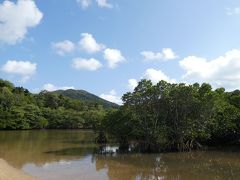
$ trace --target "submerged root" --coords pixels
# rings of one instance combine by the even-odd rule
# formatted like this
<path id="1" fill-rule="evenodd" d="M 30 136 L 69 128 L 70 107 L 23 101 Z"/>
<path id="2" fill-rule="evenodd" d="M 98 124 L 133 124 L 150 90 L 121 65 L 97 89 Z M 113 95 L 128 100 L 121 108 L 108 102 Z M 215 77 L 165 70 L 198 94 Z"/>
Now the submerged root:
<path id="1" fill-rule="evenodd" d="M 174 140 L 170 142 L 167 146 L 167 150 L 170 151 L 177 151 L 181 152 L 185 151 L 198 150 L 202 149 L 202 145 L 200 143 L 193 139 L 185 141 L 182 140 L 178 141 Z"/>

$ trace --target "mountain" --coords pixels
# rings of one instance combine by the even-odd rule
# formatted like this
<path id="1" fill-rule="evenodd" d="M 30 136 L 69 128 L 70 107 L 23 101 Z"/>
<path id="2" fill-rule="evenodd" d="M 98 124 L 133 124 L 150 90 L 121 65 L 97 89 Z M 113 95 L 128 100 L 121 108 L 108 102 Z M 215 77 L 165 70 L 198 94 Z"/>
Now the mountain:
<path id="1" fill-rule="evenodd" d="M 54 93 L 65 96 L 66 97 L 73 99 L 81 100 L 86 102 L 95 103 L 99 104 L 106 108 L 117 108 L 120 106 L 116 104 L 108 101 L 97 96 L 84 90 L 79 90 L 69 89 L 67 90 L 58 90 L 51 93 Z"/>

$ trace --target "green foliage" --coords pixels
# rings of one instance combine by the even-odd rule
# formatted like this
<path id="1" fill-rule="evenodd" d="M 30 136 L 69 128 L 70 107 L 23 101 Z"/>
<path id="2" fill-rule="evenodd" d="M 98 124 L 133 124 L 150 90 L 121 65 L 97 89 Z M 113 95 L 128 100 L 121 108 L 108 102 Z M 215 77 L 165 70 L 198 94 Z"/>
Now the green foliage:
<path id="1" fill-rule="evenodd" d="M 112 137 L 120 143 L 121 147 L 127 148 L 133 141 L 134 147 L 142 151 L 163 151 L 161 150 L 180 151 L 189 150 L 199 148 L 203 145 L 214 145 L 239 144 L 240 140 L 240 91 L 226 92 L 224 88 L 219 88 L 215 90 L 208 84 L 204 83 L 201 85 L 197 83 L 191 85 L 181 84 L 171 84 L 161 80 L 157 85 L 153 85 L 151 81 L 145 80 L 140 81 L 134 91 L 124 94 L 122 98 L 124 103 L 120 108 L 116 109 L 111 107 L 119 107 L 114 104 L 109 104 L 95 96 L 84 91 L 69 90 L 65 91 L 59 91 L 52 93 L 43 91 L 38 94 L 31 94 L 28 90 L 21 87 L 15 87 L 12 83 L 0 79 L 0 129 L 40 129 L 44 128 L 53 129 L 65 129 L 90 128 L 99 132 L 98 142 L 106 142 L 106 137 Z"/>
<path id="2" fill-rule="evenodd" d="M 69 98 L 60 94 L 43 91 L 38 94 L 31 94 L 28 90 L 21 87 L 15 87 L 12 83 L 0 79 L 0 129 L 6 129 L 10 130 L 15 129 L 40 129 L 44 128 L 61 129 L 92 128 L 96 128 L 105 115 L 105 110 L 102 105 L 93 99 L 91 103 L 84 101 L 76 99 Z"/>
<path id="3" fill-rule="evenodd" d="M 79 100 L 90 105 L 95 106 L 101 105 L 105 108 L 118 108 L 118 105 L 114 103 L 107 101 L 95 95 L 83 90 L 79 90 L 70 89 L 66 90 L 58 90 L 54 92 L 53 93 L 67 97 L 72 99 Z"/>
<path id="4" fill-rule="evenodd" d="M 129 144 L 130 142 L 134 142 L 139 150 L 144 151 L 150 151 L 173 150 L 182 151 L 200 148 L 201 144 L 216 145 L 232 142 L 239 143 L 240 135 L 240 131 L 239 127 L 240 121 L 240 111 L 239 107 L 240 101 L 240 94 L 238 90 L 231 93 L 227 93 L 224 88 L 220 88 L 213 91 L 211 86 L 205 83 L 201 85 L 196 83 L 192 85 L 181 84 L 170 84 L 162 80 L 158 84 L 154 85 L 149 80 L 141 80 L 133 92 L 126 93 L 123 98 L 124 105 L 120 108 L 107 114 L 102 124 L 102 128 L 117 139 L 119 143 Z"/>
<path id="5" fill-rule="evenodd" d="M 131 135 L 135 135 L 132 132 L 132 121 L 130 120 L 131 116 L 128 110 L 120 109 L 122 110 L 112 110 L 107 112 L 105 117 L 102 121 L 101 125 L 99 129 L 102 130 L 104 129 L 117 140 L 120 144 L 124 144 L 125 145 L 130 139 L 130 137 L 134 137 Z"/>

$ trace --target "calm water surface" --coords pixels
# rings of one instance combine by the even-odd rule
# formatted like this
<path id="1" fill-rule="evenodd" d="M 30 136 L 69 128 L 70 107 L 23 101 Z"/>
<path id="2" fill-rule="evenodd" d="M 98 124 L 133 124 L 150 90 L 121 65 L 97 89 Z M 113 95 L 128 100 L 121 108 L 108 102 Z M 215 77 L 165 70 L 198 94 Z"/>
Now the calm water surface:
<path id="1" fill-rule="evenodd" d="M 98 179 L 122 180 L 141 179 L 163 179 L 178 180 L 182 179 L 186 180 L 219 179 L 240 179 L 240 151 L 230 152 L 232 151 L 211 151 L 203 152 L 181 153 L 147 154 L 122 154 L 102 155 L 96 154 L 98 147 L 93 143 L 94 137 L 94 133 L 90 131 L 66 130 L 49 130 L 45 131 L 0 131 L 0 158 L 6 160 L 9 164 L 43 180 L 61 180 Z"/>

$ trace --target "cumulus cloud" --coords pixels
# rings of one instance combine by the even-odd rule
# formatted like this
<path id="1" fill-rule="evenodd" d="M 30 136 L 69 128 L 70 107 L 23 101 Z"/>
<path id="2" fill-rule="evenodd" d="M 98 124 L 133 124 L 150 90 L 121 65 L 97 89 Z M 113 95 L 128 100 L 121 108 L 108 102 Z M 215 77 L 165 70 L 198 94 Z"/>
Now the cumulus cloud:
<path id="1" fill-rule="evenodd" d="M 116 49 L 107 48 L 106 46 L 96 41 L 92 34 L 88 33 L 81 33 L 81 38 L 78 44 L 68 40 L 60 41 L 61 42 L 52 43 L 52 47 L 56 52 L 56 53 L 60 55 L 64 55 L 68 53 L 77 52 L 78 48 L 85 52 L 92 55 L 93 54 L 99 52 L 103 53 L 103 57 L 107 62 L 108 67 L 110 68 L 114 68 L 118 66 L 118 64 L 125 61 L 125 57 L 122 54 L 120 50 Z M 103 66 L 100 62 L 93 58 L 89 59 L 80 59 L 76 60 L 76 58 L 73 62 L 73 66 L 77 69 L 82 69 L 95 70 Z"/>
<path id="2" fill-rule="evenodd" d="M 109 92 L 110 93 L 105 94 L 101 94 L 100 96 L 101 98 L 114 103 L 121 105 L 122 103 L 121 97 L 117 95 L 116 91 L 114 89 Z"/>
<path id="3" fill-rule="evenodd" d="M 161 52 L 146 51 L 142 51 L 140 54 L 142 55 L 145 60 L 150 61 L 160 60 L 165 61 L 172 60 L 177 58 L 177 56 L 174 51 L 170 48 L 163 48 Z"/>
<path id="4" fill-rule="evenodd" d="M 52 47 L 56 52 L 57 54 L 61 55 L 61 56 L 66 54 L 71 53 L 75 50 L 75 44 L 72 42 L 68 40 L 64 40 L 64 41 L 53 43 L 52 42 Z"/>
<path id="5" fill-rule="evenodd" d="M 96 0 L 98 6 L 102 8 L 113 8 L 113 5 L 107 2 L 107 0 Z"/>
<path id="6" fill-rule="evenodd" d="M 37 69 L 37 65 L 36 63 L 32 63 L 28 61 L 23 61 L 9 60 L 2 66 L 1 70 L 6 73 L 16 75 L 20 75 L 21 77 L 21 81 L 24 82 L 28 80 L 31 76 L 35 74 Z"/>
<path id="7" fill-rule="evenodd" d="M 0 5 L 0 42 L 1 42 L 13 45 L 20 41 L 24 39 L 28 31 L 28 29 L 37 26 L 40 22 L 43 16 L 42 12 L 38 9 L 34 1 L 32 0 L 19 0 L 15 3 L 11 1 L 7 0 L 4 0 Z"/>
<path id="8" fill-rule="evenodd" d="M 132 91 L 135 89 L 136 86 L 137 88 L 138 82 L 136 79 L 129 79 L 128 82 L 128 88 L 131 92 Z"/>
<path id="9" fill-rule="evenodd" d="M 227 8 L 227 15 L 231 16 L 234 15 L 240 15 L 240 7 L 236 7 L 234 8 Z"/>
<path id="10" fill-rule="evenodd" d="M 163 56 L 161 52 L 157 52 L 147 51 L 142 51 L 141 54 L 144 58 L 146 60 L 161 60 Z"/>
<path id="11" fill-rule="evenodd" d="M 96 0 L 97 6 L 101 8 L 113 8 L 113 5 L 108 2 L 108 0 Z M 77 0 L 77 3 L 83 8 L 81 9 L 85 9 L 91 6 L 92 2 L 92 0 Z"/>
<path id="12" fill-rule="evenodd" d="M 77 0 L 77 3 L 83 8 L 81 9 L 86 9 L 87 8 L 91 5 L 92 1 L 90 0 Z"/>
<path id="13" fill-rule="evenodd" d="M 177 56 L 174 51 L 170 48 L 165 48 L 162 50 L 163 56 L 163 58 L 167 60 L 170 60 L 178 58 L 177 57 Z"/>
<path id="14" fill-rule="evenodd" d="M 150 68 L 146 70 L 142 78 L 142 79 L 146 79 L 151 80 L 153 84 L 157 84 L 159 81 L 163 80 L 170 83 L 174 83 L 177 81 L 174 79 L 172 79 L 165 74 L 160 70 L 152 69 L 154 68 Z"/>
<path id="15" fill-rule="evenodd" d="M 81 48 L 81 49 L 90 54 L 98 52 L 104 49 L 104 45 L 102 44 L 97 43 L 93 36 L 91 35 L 93 34 L 86 33 L 82 33 L 81 35 L 81 39 L 79 43 L 79 44 Z"/>
<path id="16" fill-rule="evenodd" d="M 198 82 L 206 82 L 210 83 L 215 87 L 219 87 L 223 86 L 224 87 L 228 90 L 239 89 L 240 87 L 240 50 L 236 49 L 224 53 L 226 54 L 215 59 L 209 60 L 205 58 L 193 56 L 190 56 L 185 58 L 179 62 L 180 66 L 181 67 L 186 71 L 183 77 L 183 79 L 188 81 L 192 83 L 197 81 Z"/>
<path id="17" fill-rule="evenodd" d="M 125 61 L 125 59 L 120 50 L 116 49 L 112 49 L 108 48 L 104 50 L 104 59 L 107 60 L 108 66 L 110 68 L 114 68 L 118 66 L 118 64 Z"/>
<path id="18" fill-rule="evenodd" d="M 157 84 L 159 81 L 163 80 L 170 83 L 176 83 L 176 80 L 169 77 L 160 70 L 152 69 L 154 68 L 148 68 L 150 69 L 146 69 L 146 70 L 140 78 L 140 79 L 144 79 L 151 80 L 153 84 Z M 129 79 L 128 82 L 128 89 L 131 91 L 133 91 L 138 84 L 138 80 L 136 79 Z"/>
<path id="19" fill-rule="evenodd" d="M 42 90 L 46 90 L 52 92 L 50 91 L 62 90 L 75 89 L 73 86 L 64 86 L 60 87 L 62 86 L 57 86 L 53 84 L 49 83 L 45 84 L 44 84 L 42 88 Z"/>
<path id="20" fill-rule="evenodd" d="M 83 70 L 94 71 L 102 67 L 102 64 L 97 60 L 93 58 L 89 59 L 75 58 L 73 61 L 73 67 L 78 70 Z"/>

